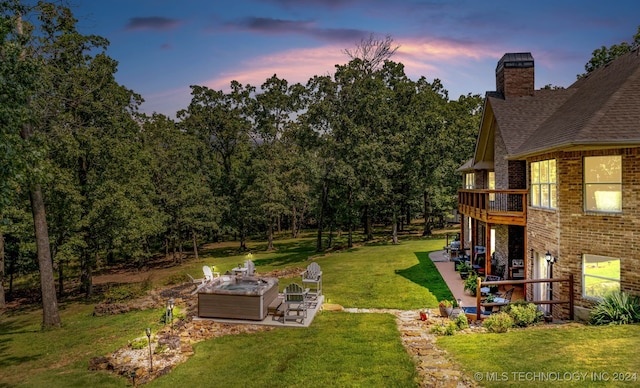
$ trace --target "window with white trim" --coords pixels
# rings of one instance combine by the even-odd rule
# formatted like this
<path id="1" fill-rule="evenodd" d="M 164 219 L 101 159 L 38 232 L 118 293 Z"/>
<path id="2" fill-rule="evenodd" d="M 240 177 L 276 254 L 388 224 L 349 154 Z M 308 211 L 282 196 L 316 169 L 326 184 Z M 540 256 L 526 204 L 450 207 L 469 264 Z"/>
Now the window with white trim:
<path id="1" fill-rule="evenodd" d="M 531 206 L 535 207 L 553 209 L 557 209 L 557 180 L 556 159 L 551 159 L 531 163 L 531 181 L 530 188 Z"/>
<path id="2" fill-rule="evenodd" d="M 609 257 L 589 254 L 583 254 L 583 268 L 582 272 L 583 296 L 589 298 L 599 299 L 604 297 L 607 293 L 620 290 L 620 258 Z"/>
<path id="3" fill-rule="evenodd" d="M 584 157 L 584 201 L 585 211 L 604 212 L 622 212 L 622 176 L 621 167 L 622 159 L 620 155 L 612 155 L 608 156 Z"/>

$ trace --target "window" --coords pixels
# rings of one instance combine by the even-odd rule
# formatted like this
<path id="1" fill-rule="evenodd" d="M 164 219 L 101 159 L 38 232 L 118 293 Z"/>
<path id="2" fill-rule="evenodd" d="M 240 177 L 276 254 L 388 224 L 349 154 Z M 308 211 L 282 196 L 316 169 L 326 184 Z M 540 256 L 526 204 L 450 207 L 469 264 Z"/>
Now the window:
<path id="1" fill-rule="evenodd" d="M 584 200 L 585 211 L 606 212 L 621 212 L 622 208 L 622 200 L 621 156 L 617 155 L 611 156 L 584 157 Z"/>
<path id="2" fill-rule="evenodd" d="M 488 189 L 493 190 L 495 190 L 495 172 L 491 171 L 489 172 L 488 173 Z M 489 196 L 489 200 L 491 201 L 495 201 L 495 193 L 490 193 Z"/>
<path id="3" fill-rule="evenodd" d="M 603 256 L 583 254 L 583 297 L 600 299 L 609 292 L 614 291 L 619 291 L 620 287 L 620 259 Z"/>
<path id="4" fill-rule="evenodd" d="M 472 189 L 474 188 L 475 174 L 473 173 L 468 173 L 466 174 L 465 175 L 465 184 L 464 188 L 467 189 Z"/>
<path id="5" fill-rule="evenodd" d="M 556 178 L 557 174 L 556 167 L 556 160 L 554 159 L 536 162 L 532 162 L 530 168 L 531 166 L 531 206 L 536 207 L 554 209 L 557 207 L 556 198 L 557 183 Z"/>

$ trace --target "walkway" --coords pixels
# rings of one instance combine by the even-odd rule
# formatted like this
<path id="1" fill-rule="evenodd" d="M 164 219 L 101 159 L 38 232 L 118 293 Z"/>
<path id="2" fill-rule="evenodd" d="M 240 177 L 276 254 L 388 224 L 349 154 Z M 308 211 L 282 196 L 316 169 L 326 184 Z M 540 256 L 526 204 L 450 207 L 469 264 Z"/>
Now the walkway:
<path id="1" fill-rule="evenodd" d="M 460 276 L 459 272 L 455 271 L 455 267 L 454 262 L 449 261 L 449 256 L 443 251 L 438 251 L 430 253 L 430 258 L 433 262 L 451 291 L 455 299 L 461 299 L 464 306 L 476 306 L 476 298 L 464 292 L 464 283 Z"/>

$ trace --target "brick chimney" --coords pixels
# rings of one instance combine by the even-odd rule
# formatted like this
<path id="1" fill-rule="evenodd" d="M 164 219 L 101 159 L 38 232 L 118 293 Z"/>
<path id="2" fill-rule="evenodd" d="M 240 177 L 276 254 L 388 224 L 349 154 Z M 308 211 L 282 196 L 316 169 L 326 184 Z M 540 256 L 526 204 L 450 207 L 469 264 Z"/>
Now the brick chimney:
<path id="1" fill-rule="evenodd" d="M 533 96 L 534 92 L 534 60 L 531 53 L 506 53 L 499 61 L 496 68 L 496 91 L 501 93 L 505 98 L 529 96 Z"/>

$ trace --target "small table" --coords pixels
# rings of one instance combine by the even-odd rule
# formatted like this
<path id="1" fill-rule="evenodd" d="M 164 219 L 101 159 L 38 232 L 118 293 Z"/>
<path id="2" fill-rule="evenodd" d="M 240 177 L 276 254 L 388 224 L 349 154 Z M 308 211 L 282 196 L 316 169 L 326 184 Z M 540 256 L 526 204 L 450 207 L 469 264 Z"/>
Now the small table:
<path id="1" fill-rule="evenodd" d="M 235 275 L 242 275 L 246 274 L 247 270 L 247 268 L 245 267 L 237 267 L 232 269 L 232 273 Z"/>
<path id="2" fill-rule="evenodd" d="M 481 287 L 480 290 L 481 294 L 488 294 L 490 291 L 490 287 Z"/>

